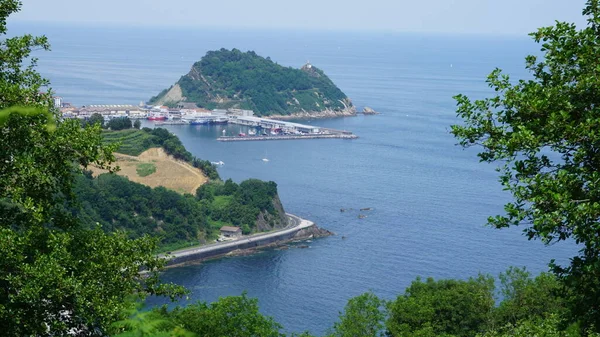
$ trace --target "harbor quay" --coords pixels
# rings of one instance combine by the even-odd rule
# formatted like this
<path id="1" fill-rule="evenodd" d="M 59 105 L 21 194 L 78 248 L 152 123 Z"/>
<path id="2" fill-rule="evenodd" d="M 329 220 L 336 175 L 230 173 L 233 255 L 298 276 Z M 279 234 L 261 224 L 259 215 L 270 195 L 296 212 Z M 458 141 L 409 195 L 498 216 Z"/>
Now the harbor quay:
<path id="1" fill-rule="evenodd" d="M 60 108 L 63 118 L 76 118 L 85 120 L 90 118 L 94 114 L 99 114 L 106 120 L 117 118 L 146 119 L 155 122 L 157 126 L 166 125 L 196 125 L 233 124 L 247 127 L 247 133 L 241 131 L 237 134 L 231 135 L 224 134 L 216 140 L 223 141 L 248 141 L 271 140 L 318 139 L 336 138 L 343 139 L 357 139 L 357 136 L 346 130 L 338 130 L 303 124 L 254 116 L 253 110 L 231 109 L 220 109 L 208 110 L 198 107 L 192 103 L 184 103 L 179 106 L 171 108 L 164 106 L 152 106 L 142 103 L 138 106 L 124 104 L 120 105 L 91 105 L 80 107 L 75 107 L 61 101 L 55 102 Z"/>
<path id="2" fill-rule="evenodd" d="M 357 139 L 358 136 L 351 134 L 307 134 L 305 135 L 285 135 L 263 136 L 238 137 L 232 136 L 226 136 L 218 137 L 217 140 L 225 142 L 238 141 L 256 141 L 279 140 L 288 140 L 311 139 Z"/>

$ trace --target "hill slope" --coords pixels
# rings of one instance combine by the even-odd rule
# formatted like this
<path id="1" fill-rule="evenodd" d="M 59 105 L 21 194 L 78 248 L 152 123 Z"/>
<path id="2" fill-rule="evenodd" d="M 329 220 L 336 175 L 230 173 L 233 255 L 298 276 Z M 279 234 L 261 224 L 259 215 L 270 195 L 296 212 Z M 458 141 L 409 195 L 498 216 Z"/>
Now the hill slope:
<path id="1" fill-rule="evenodd" d="M 150 100 L 150 104 L 164 104 L 172 106 L 182 102 L 194 102 L 200 107 L 211 109 L 220 108 L 233 108 L 253 110 L 256 115 L 266 116 L 273 115 L 354 115 L 356 111 L 351 101 L 320 69 L 308 64 L 299 69 L 284 67 L 274 62 L 269 58 L 263 58 L 252 51 L 242 52 L 236 49 L 230 50 L 222 49 L 218 51 L 210 51 L 199 61 L 195 63 L 189 73 L 181 77 L 179 81 Z"/>
<path id="2" fill-rule="evenodd" d="M 142 153 L 138 156 L 133 156 L 117 153 L 115 153 L 116 163 L 120 169 L 116 174 L 124 176 L 130 180 L 151 187 L 155 187 L 162 186 L 166 188 L 177 192 L 194 194 L 198 188 L 209 180 L 202 171 L 183 161 L 177 160 L 168 154 L 161 148 L 150 148 Z M 97 176 L 108 171 L 97 168 L 90 168 L 94 175 Z"/>

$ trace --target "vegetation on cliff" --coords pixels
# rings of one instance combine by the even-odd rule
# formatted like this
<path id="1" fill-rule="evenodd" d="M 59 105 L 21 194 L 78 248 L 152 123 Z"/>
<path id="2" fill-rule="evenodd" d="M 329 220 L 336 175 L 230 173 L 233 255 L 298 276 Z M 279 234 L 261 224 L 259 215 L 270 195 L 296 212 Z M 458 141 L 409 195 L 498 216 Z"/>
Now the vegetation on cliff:
<path id="1" fill-rule="evenodd" d="M 99 223 L 105 232 L 125 231 L 130 238 L 138 238 L 147 235 L 158 239 L 161 251 L 171 250 L 216 239 L 219 234 L 219 230 L 223 225 L 240 226 L 246 234 L 261 231 L 258 227 L 259 214 L 271 218 L 269 229 L 285 226 L 284 211 L 278 203 L 277 186 L 274 182 L 268 182 L 252 179 L 237 184 L 230 180 L 224 182 L 216 181 L 206 184 L 199 188 L 196 196 L 189 194 L 182 195 L 162 187 L 153 188 L 130 181 L 126 178 L 113 174 L 103 174 L 94 179 L 90 174 L 77 176 L 74 191 L 81 206 L 72 210 L 82 222 L 89 224 Z"/>
<path id="2" fill-rule="evenodd" d="M 299 112 L 346 111 L 355 111 L 350 100 L 321 70 L 309 64 L 299 69 L 284 67 L 274 62 L 269 58 L 263 58 L 252 51 L 244 52 L 236 49 L 230 50 L 222 49 L 217 51 L 210 51 L 199 61 L 195 63 L 189 73 L 181 77 L 176 84 L 181 91 L 181 95 L 175 95 L 187 102 L 192 102 L 207 109 L 222 108 L 235 108 L 252 110 L 258 115 L 288 115 Z M 169 88 L 151 99 L 150 103 L 161 103 L 172 106 L 180 102 L 169 101 Z"/>
<path id="3" fill-rule="evenodd" d="M 21 2 L 16 0 L 0 0 L 0 145 L 0 247 L 0 324 L 3 336 L 67 336 L 76 332 L 80 335 L 102 336 L 111 323 L 123 317 L 124 299 L 132 294 L 159 294 L 176 296 L 182 294 L 181 288 L 160 283 L 156 270 L 164 263 L 154 255 L 155 242 L 147 237 L 131 240 L 120 232 L 108 234 L 89 224 L 83 223 L 68 210 L 77 204 L 73 192 L 74 178 L 82 168 L 92 164 L 111 168 L 113 147 L 102 145 L 99 126 L 82 127 L 77 120 L 61 120 L 50 107 L 51 93 L 40 94 L 47 82 L 36 72 L 30 58 L 33 49 L 48 49 L 45 37 L 37 38 L 28 35 L 7 37 L 6 18 L 20 9 Z M 139 268 L 145 268 L 148 272 L 145 278 L 140 275 Z"/>

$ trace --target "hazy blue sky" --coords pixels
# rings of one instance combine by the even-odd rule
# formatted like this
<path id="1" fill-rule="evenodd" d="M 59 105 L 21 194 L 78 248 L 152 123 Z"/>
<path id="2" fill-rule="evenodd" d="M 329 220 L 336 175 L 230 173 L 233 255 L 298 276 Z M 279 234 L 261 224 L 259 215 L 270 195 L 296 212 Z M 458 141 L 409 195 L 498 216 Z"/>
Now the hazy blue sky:
<path id="1" fill-rule="evenodd" d="M 335 30 L 375 30 L 491 34 L 523 34 L 531 32 L 537 27 L 551 25 L 556 19 L 581 24 L 586 23 L 581 13 L 586 0 L 309 0 L 299 1 L 277 0 L 60 0 L 24 0 L 23 11 L 12 18 L 16 21 L 43 21 L 103 24 L 170 26 L 230 27 L 235 28 L 277 28 Z"/>

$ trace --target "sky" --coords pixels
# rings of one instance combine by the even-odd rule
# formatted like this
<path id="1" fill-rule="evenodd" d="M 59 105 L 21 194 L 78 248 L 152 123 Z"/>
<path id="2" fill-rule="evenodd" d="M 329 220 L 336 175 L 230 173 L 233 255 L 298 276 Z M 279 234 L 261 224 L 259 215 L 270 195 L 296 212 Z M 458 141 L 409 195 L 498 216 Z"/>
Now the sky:
<path id="1" fill-rule="evenodd" d="M 309 0 L 299 1 L 277 0 L 84 0 L 23 0 L 22 11 L 10 19 L 31 24 L 45 22 L 133 26 L 240 28 L 312 30 L 418 32 L 466 34 L 522 35 L 532 32 L 539 27 L 552 25 L 555 20 L 573 22 L 581 26 L 585 25 L 585 18 L 580 14 L 587 0 Z"/>

